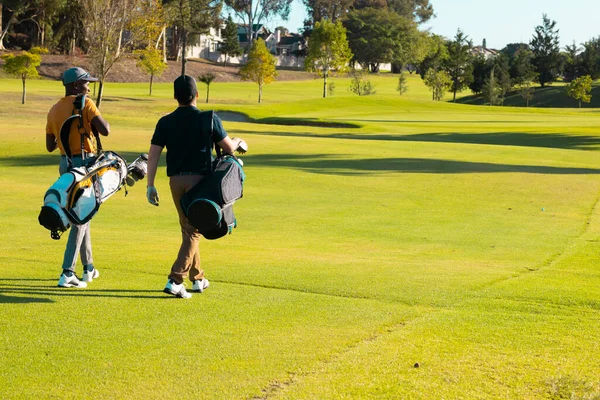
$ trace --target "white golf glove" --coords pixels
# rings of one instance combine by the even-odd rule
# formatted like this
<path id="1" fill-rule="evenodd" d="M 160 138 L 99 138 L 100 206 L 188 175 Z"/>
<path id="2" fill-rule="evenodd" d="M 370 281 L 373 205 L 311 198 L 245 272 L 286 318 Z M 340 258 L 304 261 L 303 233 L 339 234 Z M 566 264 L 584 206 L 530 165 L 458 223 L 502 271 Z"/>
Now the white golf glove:
<path id="1" fill-rule="evenodd" d="M 159 196 L 157 190 L 155 186 L 148 186 L 147 189 L 147 199 L 150 204 L 157 206 L 159 206 Z"/>

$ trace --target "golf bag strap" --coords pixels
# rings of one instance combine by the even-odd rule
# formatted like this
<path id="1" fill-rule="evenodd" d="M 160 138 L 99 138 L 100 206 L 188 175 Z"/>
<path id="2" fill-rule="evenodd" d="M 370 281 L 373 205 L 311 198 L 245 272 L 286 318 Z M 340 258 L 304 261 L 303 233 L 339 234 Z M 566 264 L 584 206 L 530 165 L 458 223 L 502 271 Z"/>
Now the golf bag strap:
<path id="1" fill-rule="evenodd" d="M 72 162 L 72 152 L 70 148 L 69 139 L 72 125 L 77 121 L 78 125 L 76 125 L 81 136 L 81 153 L 82 159 L 85 155 L 84 140 L 84 136 L 90 137 L 90 135 L 85 129 L 83 122 L 83 110 L 85 103 L 85 94 L 79 94 L 73 102 L 74 106 L 76 112 L 68 118 L 62 125 L 60 133 L 60 140 L 69 162 Z M 102 146 L 99 134 L 92 129 L 92 132 L 96 140 L 98 153 L 102 152 Z"/>
<path id="2" fill-rule="evenodd" d="M 207 139 L 206 145 L 209 150 L 207 153 L 207 157 L 205 161 L 206 165 L 206 170 L 212 171 L 212 154 L 214 127 L 213 123 L 214 115 L 214 110 L 201 112 L 201 134 Z M 219 158 L 220 156 L 220 149 L 215 143 L 215 149 Z"/>

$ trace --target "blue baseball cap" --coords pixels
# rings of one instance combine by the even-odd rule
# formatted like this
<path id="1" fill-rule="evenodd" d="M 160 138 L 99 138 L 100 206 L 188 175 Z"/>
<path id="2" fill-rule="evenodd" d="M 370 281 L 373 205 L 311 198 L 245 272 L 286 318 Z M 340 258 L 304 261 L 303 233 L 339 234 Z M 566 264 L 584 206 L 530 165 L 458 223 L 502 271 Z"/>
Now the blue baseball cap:
<path id="1" fill-rule="evenodd" d="M 67 85 L 79 81 L 98 81 L 98 78 L 93 77 L 86 71 L 82 68 L 74 67 L 67 70 L 63 73 L 62 79 L 63 85 Z"/>

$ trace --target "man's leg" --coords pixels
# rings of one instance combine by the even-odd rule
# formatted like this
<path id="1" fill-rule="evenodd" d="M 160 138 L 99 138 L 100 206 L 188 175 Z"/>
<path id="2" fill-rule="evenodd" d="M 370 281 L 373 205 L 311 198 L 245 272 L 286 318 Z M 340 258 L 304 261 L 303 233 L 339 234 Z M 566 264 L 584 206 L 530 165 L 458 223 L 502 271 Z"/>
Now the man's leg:
<path id="1" fill-rule="evenodd" d="M 201 175 L 186 175 L 184 176 L 174 176 L 170 178 L 170 184 L 172 196 L 179 216 L 179 220 L 182 234 L 182 241 L 177 258 L 173 264 L 169 278 L 178 284 L 182 284 L 188 274 L 191 280 L 203 279 L 204 273 L 200 267 L 200 259 L 198 246 L 201 235 L 188 221 L 181 208 L 180 201 L 181 197 L 204 177 Z"/>
<path id="2" fill-rule="evenodd" d="M 89 233 L 89 222 L 85 224 L 81 225 L 72 224 L 63 259 L 63 271 L 68 271 L 75 272 L 75 265 L 86 234 Z M 91 242 L 88 249 L 87 247 L 85 252 L 89 252 L 89 258 L 91 259 Z M 84 256 L 82 253 L 82 262 Z M 88 257 L 87 253 L 85 257 Z M 89 241 L 89 234 L 88 239 Z"/>
<path id="3" fill-rule="evenodd" d="M 59 279 L 58 286 L 67 288 L 71 287 L 84 288 L 88 285 L 83 281 L 79 280 L 75 273 L 75 265 L 85 234 L 86 229 L 89 229 L 89 223 L 82 225 L 72 225 L 67 242 L 63 262 L 63 271 Z"/>

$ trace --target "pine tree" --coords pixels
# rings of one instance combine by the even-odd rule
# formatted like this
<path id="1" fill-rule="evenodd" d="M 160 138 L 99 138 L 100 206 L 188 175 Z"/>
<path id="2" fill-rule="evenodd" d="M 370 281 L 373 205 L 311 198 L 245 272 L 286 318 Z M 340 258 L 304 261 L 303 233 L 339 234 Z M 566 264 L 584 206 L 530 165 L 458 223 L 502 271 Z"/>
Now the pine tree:
<path id="1" fill-rule="evenodd" d="M 226 26 L 222 33 L 223 41 L 220 49 L 221 53 L 225 55 L 225 61 L 226 65 L 229 61 L 229 57 L 235 57 L 240 56 L 243 52 L 240 46 L 238 36 L 238 29 L 237 24 L 234 23 L 231 16 L 229 16 L 226 22 Z"/>

